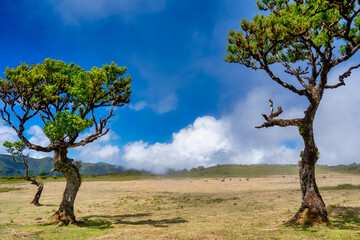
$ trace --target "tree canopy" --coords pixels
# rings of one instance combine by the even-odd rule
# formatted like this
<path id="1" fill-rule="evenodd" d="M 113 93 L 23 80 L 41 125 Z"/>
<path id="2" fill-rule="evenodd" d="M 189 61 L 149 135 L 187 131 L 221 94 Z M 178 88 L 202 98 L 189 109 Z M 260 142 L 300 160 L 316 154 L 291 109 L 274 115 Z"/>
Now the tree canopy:
<path id="1" fill-rule="evenodd" d="M 5 79 L 0 79 L 0 96 L 4 103 L 3 107 L 0 111 L 2 118 L 15 130 L 22 141 L 31 149 L 47 152 L 53 151 L 61 146 L 67 148 L 75 147 L 89 143 L 107 133 L 110 130 L 105 128 L 107 121 L 113 114 L 114 108 L 129 103 L 131 80 L 131 76 L 121 77 L 126 73 L 127 67 L 121 67 L 114 63 L 105 65 L 101 68 L 94 67 L 90 71 L 86 71 L 73 63 L 67 64 L 61 60 L 45 59 L 42 64 L 27 65 L 25 62 L 16 68 L 7 68 L 5 72 Z M 50 141 L 50 146 L 40 146 L 30 142 L 24 135 L 24 123 L 35 116 L 39 116 L 43 123 L 43 131 Z M 96 131 L 80 141 L 76 142 L 79 134 L 93 125 Z M 95 110 L 101 107 L 109 107 L 109 114 L 105 117 L 96 117 Z"/>
<path id="2" fill-rule="evenodd" d="M 360 30 L 359 1 L 319 0 L 294 1 L 286 0 L 257 0 L 258 9 L 264 11 L 268 14 L 256 14 L 251 22 L 243 18 L 240 26 L 242 30 L 237 32 L 231 30 L 229 34 L 226 61 L 234 63 L 239 63 L 249 68 L 265 70 L 272 79 L 284 87 L 300 95 L 304 95 L 314 102 L 311 92 L 315 86 L 317 90 L 322 91 L 327 88 L 336 88 L 345 84 L 344 79 L 347 74 L 339 78 L 339 83 L 332 85 L 328 85 L 327 75 L 332 68 L 353 56 L 360 47 Z M 270 66 L 277 63 L 281 64 L 288 74 L 292 75 L 301 86 L 297 86 L 293 82 L 282 80 L 271 71 Z"/>

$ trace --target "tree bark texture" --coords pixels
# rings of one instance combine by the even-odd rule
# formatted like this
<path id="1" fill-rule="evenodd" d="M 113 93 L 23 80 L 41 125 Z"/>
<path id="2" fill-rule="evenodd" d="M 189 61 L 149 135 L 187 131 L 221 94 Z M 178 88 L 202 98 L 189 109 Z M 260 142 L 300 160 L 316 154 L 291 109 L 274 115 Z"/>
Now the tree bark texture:
<path id="1" fill-rule="evenodd" d="M 39 202 L 39 200 L 41 196 L 43 189 L 43 183 L 41 182 L 37 182 L 34 177 L 34 179 L 31 180 L 34 185 L 38 186 L 38 189 L 34 197 L 34 198 L 30 204 L 34 204 L 34 205 L 38 206 L 42 205 Z"/>
<path id="2" fill-rule="evenodd" d="M 67 149 L 60 149 L 55 151 L 54 152 L 54 170 L 55 170 L 63 174 L 67 181 L 66 186 L 60 206 L 58 210 L 54 215 L 56 221 L 59 221 L 61 225 L 66 225 L 70 223 L 77 224 L 76 218 L 74 212 L 74 203 L 76 196 L 81 184 L 81 180 L 79 170 L 77 166 L 72 163 L 72 159 L 67 158 Z"/>
<path id="3" fill-rule="evenodd" d="M 299 124 L 299 131 L 304 141 L 305 146 L 304 151 L 301 152 L 301 159 L 299 162 L 299 176 L 302 195 L 302 201 L 301 206 L 299 210 L 292 219 L 290 219 L 287 223 L 291 225 L 300 225 L 304 226 L 309 225 L 326 225 L 330 226 L 331 224 L 328 218 L 326 209 L 325 204 L 321 196 L 316 183 L 315 174 L 315 165 L 319 157 L 319 153 L 315 143 L 313 131 L 313 117 L 306 116 Z"/>

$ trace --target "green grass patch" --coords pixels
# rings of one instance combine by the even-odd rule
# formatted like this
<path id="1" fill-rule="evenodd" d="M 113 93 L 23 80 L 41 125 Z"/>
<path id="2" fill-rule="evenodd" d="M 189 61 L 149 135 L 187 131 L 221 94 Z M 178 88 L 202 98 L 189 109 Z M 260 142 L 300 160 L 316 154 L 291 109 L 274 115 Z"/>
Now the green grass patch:
<path id="1" fill-rule="evenodd" d="M 128 181 L 144 179 L 153 179 L 157 177 L 158 176 L 153 175 L 143 174 L 132 174 L 128 175 L 126 174 L 118 174 L 116 175 L 81 175 L 83 181 Z M 0 184 L 8 184 L 26 182 L 30 182 L 27 180 L 25 180 L 23 176 L 0 176 Z M 36 179 L 37 181 L 46 182 L 61 182 L 66 181 L 65 177 L 63 176 L 49 176 L 45 178 L 41 177 L 37 177 Z"/>
<path id="2" fill-rule="evenodd" d="M 49 225 L 45 226 L 41 225 L 18 225 L 14 224 L 10 225 L 4 225 L 0 226 L 0 230 L 4 235 L 6 234 L 9 236 L 17 234 L 18 238 L 28 239 L 51 240 L 65 240 L 72 239 L 83 240 L 92 238 L 100 236 L 106 234 L 108 231 L 108 229 L 100 227 L 102 226 L 100 223 L 99 227 L 95 227 L 89 222 L 90 226 L 84 225 L 77 226 L 75 225 L 71 225 L 64 227 L 58 228 L 54 227 L 57 225 Z M 1 232 L 0 234 L 0 239 L 5 239 L 1 237 Z M 98 226 L 98 223 L 94 224 Z"/>
<path id="3" fill-rule="evenodd" d="M 360 185 L 346 184 L 339 184 L 341 185 L 333 186 L 320 187 L 320 189 L 325 190 L 334 190 L 349 189 L 360 189 Z"/>
<path id="4" fill-rule="evenodd" d="M 0 187 L 0 192 L 6 192 L 20 190 L 23 188 L 19 188 L 15 187 L 17 188 L 9 187 Z"/>

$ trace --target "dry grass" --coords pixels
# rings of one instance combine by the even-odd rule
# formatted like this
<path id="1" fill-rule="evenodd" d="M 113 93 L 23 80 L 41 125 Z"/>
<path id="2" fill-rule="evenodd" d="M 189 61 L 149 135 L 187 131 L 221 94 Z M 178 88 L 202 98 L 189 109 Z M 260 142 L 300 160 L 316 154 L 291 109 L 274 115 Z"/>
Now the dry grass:
<path id="1" fill-rule="evenodd" d="M 321 190 L 322 195 L 329 208 L 329 213 L 335 228 L 299 228 L 283 227 L 283 222 L 293 216 L 300 205 L 300 195 L 298 177 L 289 175 L 262 178 L 238 179 L 240 178 L 226 179 L 224 183 L 219 179 L 166 179 L 127 181 L 117 182 L 113 181 L 103 182 L 83 182 L 77 197 L 75 209 L 77 217 L 85 221 L 83 225 L 62 227 L 58 228 L 54 225 L 43 225 L 46 220 L 57 208 L 62 196 L 62 192 L 65 186 L 65 182 L 46 182 L 40 202 L 45 205 L 38 207 L 29 205 L 37 188 L 28 183 L 2 184 L 1 187 L 17 187 L 21 190 L 0 193 L 0 239 L 163 239 L 360 239 L 360 192 L 356 189 L 339 189 Z M 360 176 L 352 175 L 327 174 L 326 178 L 318 175 L 318 183 L 320 187 L 347 184 L 360 185 Z"/>

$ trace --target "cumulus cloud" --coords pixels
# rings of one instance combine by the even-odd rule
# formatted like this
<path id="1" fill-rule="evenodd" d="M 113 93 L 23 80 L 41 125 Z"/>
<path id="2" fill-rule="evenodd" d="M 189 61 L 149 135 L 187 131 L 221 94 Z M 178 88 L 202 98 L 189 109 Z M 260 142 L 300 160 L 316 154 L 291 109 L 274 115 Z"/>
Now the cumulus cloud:
<path id="1" fill-rule="evenodd" d="M 257 124 L 261 122 L 261 112 L 267 112 L 269 108 L 266 100 L 271 93 L 267 89 L 257 88 L 250 92 L 245 100 L 239 102 L 234 111 L 219 119 L 209 116 L 198 117 L 194 123 L 173 134 L 171 143 L 156 143 L 152 145 L 142 141 L 133 142 L 124 146 L 123 160 L 125 160 L 128 167 L 138 168 L 152 171 L 158 173 L 163 173 L 169 168 L 179 169 L 200 166 L 209 166 L 219 164 L 246 164 L 269 163 L 296 163 L 299 157 L 299 147 L 293 148 L 287 146 L 286 142 L 298 142 L 297 128 L 284 129 L 278 128 L 257 130 L 253 127 Z M 287 115 L 293 117 L 302 113 L 299 109 L 292 108 Z M 287 100 L 284 96 L 282 100 Z"/>
<path id="2" fill-rule="evenodd" d="M 262 163 L 275 164 L 297 164 L 300 152 L 303 148 L 303 142 L 296 127 L 290 127 L 282 128 L 278 127 L 255 129 L 254 126 L 261 124 L 263 120 L 260 113 L 269 113 L 269 97 L 274 100 L 275 107 L 282 106 L 285 112 L 280 117 L 287 118 L 302 117 L 307 104 L 306 98 L 300 98 L 286 90 L 283 90 L 276 85 L 275 88 L 264 86 L 255 88 L 248 93 L 246 97 L 239 101 L 232 111 L 217 119 L 210 116 L 199 117 L 191 124 L 173 135 L 171 142 L 150 144 L 142 141 L 133 142 L 126 145 L 123 150 L 123 158 L 128 166 L 148 170 L 159 173 L 163 173 L 169 168 L 179 169 L 196 167 L 201 165 L 208 166 L 219 164 L 257 164 Z M 360 85 L 360 72 L 354 72 L 347 82 L 346 86 L 333 90 L 326 91 L 315 119 L 314 129 L 316 141 L 320 152 L 319 164 L 335 165 L 340 164 L 348 164 L 359 161 L 360 151 L 359 143 L 360 123 L 360 97 L 359 93 Z M 329 77 L 330 81 L 336 82 L 339 75 L 346 71 L 346 67 L 333 72 Z"/>
<path id="3" fill-rule="evenodd" d="M 360 88 L 360 84 L 359 80 L 360 76 L 360 71 L 354 71 L 349 79 L 346 79 L 346 85 L 337 89 L 325 92 L 323 99 L 319 107 L 317 118 L 315 120 L 315 137 L 320 153 L 320 158 L 319 163 L 324 164 L 332 165 L 339 164 L 350 164 L 354 162 L 359 162 L 360 150 L 359 133 L 360 135 L 360 113 L 359 109 L 360 103 L 360 96 L 359 92 Z M 331 74 L 329 78 L 333 80 L 337 80 L 339 75 L 346 71 L 346 67 L 338 70 Z"/>
<path id="4" fill-rule="evenodd" d="M 115 163 L 120 157 L 120 149 L 118 146 L 111 144 L 111 141 L 119 138 L 115 133 L 110 131 L 110 132 L 96 141 L 85 146 L 74 149 L 69 149 L 68 157 L 78 156 L 75 158 L 82 160 L 86 162 L 102 162 Z M 30 136 L 29 142 L 42 146 L 47 146 L 50 144 L 49 140 L 43 132 L 42 128 L 38 125 L 34 125 L 29 128 L 29 130 L 25 133 Z M 30 157 L 36 158 L 53 157 L 53 152 L 47 153 L 30 150 Z M 80 135 L 78 139 L 83 139 L 87 137 L 91 132 L 91 130 Z M 11 129 L 4 127 L 0 127 L 0 132 L 2 131 L 11 133 Z M 16 134 L 14 134 L 13 139 L 15 138 Z M 7 138 L 11 138 L 10 134 Z M 1 142 L 1 136 L 0 139 Z"/>
<path id="5" fill-rule="evenodd" d="M 231 144 L 226 136 L 228 129 L 225 122 L 219 121 L 212 117 L 207 116 L 197 118 L 194 123 L 181 130 L 177 133 L 173 133 L 173 141 L 170 143 L 157 143 L 153 145 L 140 141 L 128 144 L 124 148 L 123 160 L 127 161 L 128 167 L 140 168 L 163 174 L 166 168 L 181 168 L 193 166 L 195 162 L 199 165 L 207 165 L 211 164 L 216 156 L 221 157 L 221 153 L 227 154 L 230 149 Z"/>
<path id="6" fill-rule="evenodd" d="M 120 157 L 120 148 L 116 145 L 114 145 L 110 142 L 119 138 L 114 132 L 110 131 L 104 136 L 91 143 L 84 146 L 76 148 L 71 150 L 70 154 L 73 153 L 78 156 L 77 158 L 85 162 L 105 162 L 115 164 L 117 163 Z M 90 134 L 90 131 L 79 136 L 79 139 L 83 139 Z"/>
<path id="7" fill-rule="evenodd" d="M 78 157 L 81 160 L 85 162 L 99 162 L 116 163 L 120 157 L 120 149 L 118 146 L 110 144 L 110 143 L 106 144 L 102 144 L 99 142 L 94 142 L 82 147 L 80 147 Z"/>
<path id="8" fill-rule="evenodd" d="M 5 126 L 4 127 L 3 122 L 0 122 L 0 146 L 1 144 L 0 150 L 1 148 L 0 153 L 6 153 L 6 150 L 3 146 L 2 148 L 2 144 L 6 141 L 12 142 L 17 141 L 19 140 L 16 133 L 11 127 Z"/>
<path id="9" fill-rule="evenodd" d="M 125 19 L 141 14 L 158 12 L 164 9 L 166 5 L 166 0 L 149 1 L 147 0 L 49 0 L 56 10 L 67 24 L 77 24 L 81 21 L 97 20 L 106 18 L 113 15 L 117 15 Z"/>
<path id="10" fill-rule="evenodd" d="M 27 134 L 32 135 L 32 136 L 29 140 L 31 143 L 42 146 L 46 146 L 50 144 L 49 140 L 44 133 L 41 127 L 37 125 L 32 125 L 27 132 Z"/>
<path id="11" fill-rule="evenodd" d="M 44 133 L 41 127 L 37 125 L 32 125 L 26 132 L 27 134 L 31 136 L 29 140 L 31 143 L 42 146 L 46 147 L 47 146 L 51 143 Z M 31 150 L 28 152 L 30 153 L 29 156 L 35 158 L 53 157 L 53 153 L 48 153 Z"/>

